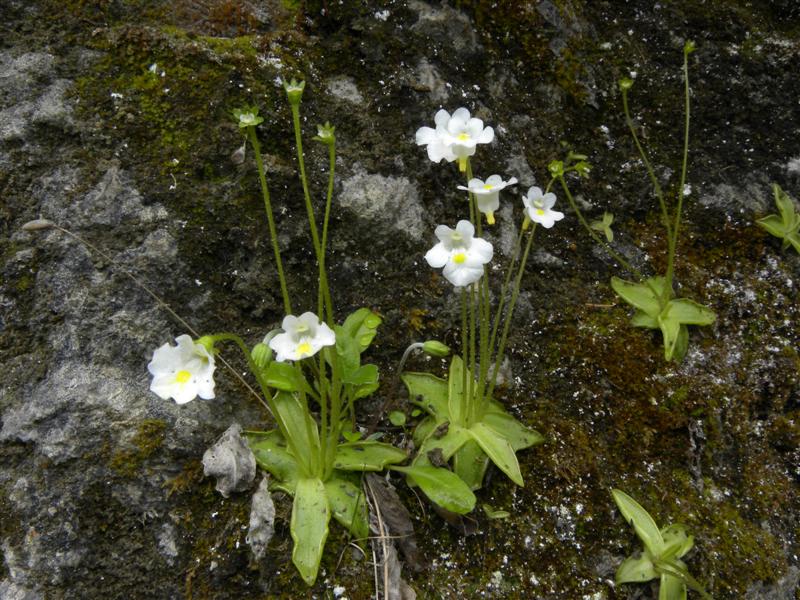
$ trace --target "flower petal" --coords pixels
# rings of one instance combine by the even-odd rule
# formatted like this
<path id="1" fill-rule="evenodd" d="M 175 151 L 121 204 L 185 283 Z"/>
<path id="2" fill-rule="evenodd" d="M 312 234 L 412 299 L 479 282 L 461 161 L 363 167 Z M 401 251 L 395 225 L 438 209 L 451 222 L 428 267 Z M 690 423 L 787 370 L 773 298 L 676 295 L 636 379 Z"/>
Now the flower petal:
<path id="1" fill-rule="evenodd" d="M 470 257 L 473 257 L 480 262 L 481 265 L 489 262 L 493 259 L 493 247 L 491 243 L 481 238 L 474 238 L 470 247 Z"/>
<path id="2" fill-rule="evenodd" d="M 429 127 L 422 127 L 418 129 L 415 135 L 416 143 L 418 145 L 426 145 L 431 143 L 437 139 L 437 134 L 435 130 Z"/>
<path id="3" fill-rule="evenodd" d="M 473 238 L 475 230 L 474 225 L 470 221 L 461 219 L 457 224 L 455 230 L 462 235 L 465 242 L 469 242 Z"/>
<path id="4" fill-rule="evenodd" d="M 444 267 L 447 263 L 450 257 L 450 253 L 441 242 L 429 250 L 425 255 L 425 259 L 431 267 L 436 268 Z"/>
<path id="5" fill-rule="evenodd" d="M 452 118 L 460 121 L 466 124 L 470 119 L 470 114 L 469 110 L 464 107 L 460 107 L 453 113 Z"/>
<path id="6" fill-rule="evenodd" d="M 494 139 L 494 131 L 492 127 L 486 127 L 480 135 L 478 139 L 478 143 L 491 143 Z"/>
<path id="7" fill-rule="evenodd" d="M 446 127 L 451 118 L 450 113 L 444 109 L 440 109 L 436 114 L 434 118 L 435 124 L 439 127 Z"/>

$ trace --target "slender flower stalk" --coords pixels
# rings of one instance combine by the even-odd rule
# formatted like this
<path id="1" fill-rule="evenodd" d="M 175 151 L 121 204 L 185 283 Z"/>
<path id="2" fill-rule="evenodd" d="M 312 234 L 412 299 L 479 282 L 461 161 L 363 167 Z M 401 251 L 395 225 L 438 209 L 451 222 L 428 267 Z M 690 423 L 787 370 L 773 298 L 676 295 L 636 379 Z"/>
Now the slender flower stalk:
<path id="1" fill-rule="evenodd" d="M 261 154 L 260 144 L 257 137 L 254 126 L 248 126 L 246 130 L 250 142 L 253 148 L 267 217 L 271 243 L 274 255 L 279 278 L 285 313 L 292 314 L 292 309 L 282 263 L 280 251 L 278 244 L 277 233 L 265 171 Z"/>

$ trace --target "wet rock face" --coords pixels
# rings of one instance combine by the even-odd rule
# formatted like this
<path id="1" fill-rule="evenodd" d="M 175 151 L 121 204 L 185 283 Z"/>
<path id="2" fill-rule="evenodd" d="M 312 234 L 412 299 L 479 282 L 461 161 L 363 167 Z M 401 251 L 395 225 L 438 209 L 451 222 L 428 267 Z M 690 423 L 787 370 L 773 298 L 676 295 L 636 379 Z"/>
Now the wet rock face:
<path id="1" fill-rule="evenodd" d="M 512 513 L 508 520 L 475 519 L 481 535 L 463 539 L 407 496 L 428 571 L 403 575 L 421 597 L 635 598 L 652 593 L 647 586 L 609 587 L 616 565 L 636 547 L 606 490 L 620 486 L 663 522 L 683 522 L 698 542 L 686 564 L 717 598 L 793 598 L 797 593 L 797 475 L 800 405 L 798 338 L 800 259 L 752 225 L 772 207 L 770 182 L 800 197 L 796 123 L 800 121 L 800 87 L 794 74 L 800 48 L 794 3 L 512 2 L 393 2 L 374 9 L 357 3 L 191 2 L 149 2 L 146 9 L 113 2 L 6 2 L 7 35 L 0 56 L 0 359 L 0 598 L 190 598 L 295 597 L 308 593 L 291 566 L 288 496 L 230 488 L 222 499 L 199 460 L 231 421 L 259 430 L 270 423 L 246 389 L 220 367 L 216 399 L 179 406 L 150 394 L 146 366 L 155 348 L 186 332 L 126 272 L 154 291 L 201 333 L 233 331 L 255 344 L 283 317 L 251 149 L 233 162 L 242 140 L 228 113 L 243 103 L 257 103 L 266 122 L 259 128 L 292 295 L 305 310 L 314 304 L 316 280 L 281 77 L 306 76 L 303 122 L 313 202 L 321 207 L 327 181 L 327 151 L 309 141 L 317 122 L 336 125 L 338 158 L 329 265 L 338 316 L 367 305 L 385 318 L 371 356 L 386 382 L 407 343 L 433 337 L 458 348 L 458 304 L 450 288 L 423 264 L 436 224 L 464 219 L 463 177 L 453 164 L 432 164 L 413 136 L 441 108 L 465 106 L 495 128 L 496 140 L 474 156 L 475 176 L 517 176 L 519 188 L 504 195 L 496 227 L 486 233 L 504 260 L 512 253 L 520 213 L 519 195 L 532 185 L 547 186 L 547 164 L 571 149 L 588 155 L 594 167 L 590 179 L 569 182 L 590 219 L 614 211 L 615 248 L 648 274 L 664 271 L 664 242 L 648 180 L 622 120 L 616 81 L 635 72 L 631 113 L 665 190 L 674 191 L 682 123 L 680 59 L 685 38 L 698 41 L 690 72 L 693 94 L 691 165 L 677 272 L 681 293 L 712 306 L 719 317 L 714 327 L 692 330 L 690 352 L 682 365 L 664 364 L 659 335 L 634 329 L 606 283 L 620 272 L 605 253 L 590 245 L 558 188 L 558 207 L 568 215 L 551 231 L 539 231 L 510 338 L 512 382 L 498 396 L 521 418 L 545 434 L 549 444 L 520 453 L 524 489 L 491 475 L 478 501 Z M 371 570 L 334 525 L 315 596 L 331 587 L 357 599 L 373 595 Z M 42 215 L 103 250 L 102 256 L 59 230 L 21 232 L 21 224 Z M 439 361 L 414 359 L 413 370 L 440 370 Z M 382 402 L 361 401 L 365 424 Z M 248 529 L 264 557 L 256 562 L 246 542 Z M 382 426 L 385 439 L 400 442 L 399 432 Z M 242 372 L 233 348 L 222 352 Z"/>

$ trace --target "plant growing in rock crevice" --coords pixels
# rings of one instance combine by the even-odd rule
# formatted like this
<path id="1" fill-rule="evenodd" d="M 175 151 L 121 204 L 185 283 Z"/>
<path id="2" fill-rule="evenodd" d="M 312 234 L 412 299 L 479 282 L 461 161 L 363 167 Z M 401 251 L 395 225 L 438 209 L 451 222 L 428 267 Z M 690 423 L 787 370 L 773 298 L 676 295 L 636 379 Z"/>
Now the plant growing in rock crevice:
<path id="1" fill-rule="evenodd" d="M 774 236 L 782 239 L 782 249 L 786 250 L 790 245 L 800 254 L 800 212 L 796 211 L 793 200 L 777 184 L 773 184 L 773 193 L 776 206 L 779 210 L 779 215 L 772 214 L 757 220 L 758 225 Z"/>
<path id="2" fill-rule="evenodd" d="M 645 166 L 655 194 L 659 202 L 661 217 L 667 237 L 667 263 L 665 275 L 647 277 L 610 246 L 614 236 L 611 227 L 613 215 L 604 212 L 603 220 L 589 224 L 571 194 L 565 176 L 571 172 L 587 177 L 591 167 L 586 161 L 586 156 L 570 153 L 564 161 L 554 161 L 549 164 L 550 173 L 557 178 L 580 222 L 594 241 L 603 247 L 625 269 L 636 276 L 637 281 L 629 281 L 613 276 L 610 284 L 618 296 L 635 309 L 631 322 L 633 326 L 660 330 L 663 337 L 665 359 L 679 361 L 686 355 L 689 340 L 688 325 L 706 326 L 716 321 L 716 315 L 711 309 L 687 298 L 676 298 L 674 287 L 674 265 L 682 218 L 683 202 L 686 195 L 690 114 L 690 91 L 688 73 L 688 56 L 696 49 L 692 41 L 686 41 L 683 53 L 684 57 L 683 66 L 685 109 L 684 138 L 680 176 L 673 213 L 670 214 L 665 194 L 637 134 L 629 111 L 627 95 L 633 84 L 632 79 L 622 79 L 619 84 L 622 95 L 625 118 L 637 150 Z M 607 241 L 599 238 L 597 230 L 605 234 Z"/>

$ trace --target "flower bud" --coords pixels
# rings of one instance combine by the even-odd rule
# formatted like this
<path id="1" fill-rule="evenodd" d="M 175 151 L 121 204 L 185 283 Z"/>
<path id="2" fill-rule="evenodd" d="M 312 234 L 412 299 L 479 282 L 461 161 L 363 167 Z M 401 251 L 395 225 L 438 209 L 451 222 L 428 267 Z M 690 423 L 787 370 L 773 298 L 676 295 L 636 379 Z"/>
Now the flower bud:
<path id="1" fill-rule="evenodd" d="M 301 101 L 305 85 L 305 81 L 298 82 L 294 77 L 290 82 L 283 80 L 283 86 L 287 94 L 290 105 L 299 105 Z"/>
<path id="2" fill-rule="evenodd" d="M 692 40 L 688 40 L 685 42 L 684 49 L 684 53 L 688 55 L 689 54 L 695 51 L 696 47 L 694 42 Z"/>
<path id="3" fill-rule="evenodd" d="M 316 141 L 329 145 L 333 145 L 335 142 L 335 127 L 328 122 L 323 125 L 318 125 L 317 128 L 318 134 L 313 139 Z"/>
<path id="4" fill-rule="evenodd" d="M 254 127 L 263 122 L 263 118 L 258 115 L 258 109 L 255 107 L 246 107 L 239 109 L 234 109 L 232 112 L 234 117 L 238 122 L 239 128 L 244 129 L 250 127 Z"/>
<path id="5" fill-rule="evenodd" d="M 422 346 L 422 350 L 426 353 L 432 356 L 437 357 L 443 358 L 447 357 L 450 353 L 450 348 L 444 344 L 438 341 L 434 340 L 430 340 L 424 342 Z"/>
<path id="6" fill-rule="evenodd" d="M 251 356 L 258 369 L 263 370 L 272 362 L 273 356 L 273 351 L 267 344 L 260 342 L 253 347 L 251 351 Z"/>
<path id="7" fill-rule="evenodd" d="M 211 336 L 204 336 L 200 338 L 194 343 L 204 346 L 210 355 L 214 356 L 214 338 Z"/>
<path id="8" fill-rule="evenodd" d="M 624 92 L 628 91 L 633 85 L 633 80 L 629 78 L 623 78 L 619 80 L 618 84 L 620 89 Z"/>
<path id="9" fill-rule="evenodd" d="M 552 176 L 557 178 L 559 177 L 563 177 L 564 173 L 564 165 L 562 161 L 554 160 L 548 165 L 548 169 Z"/>

